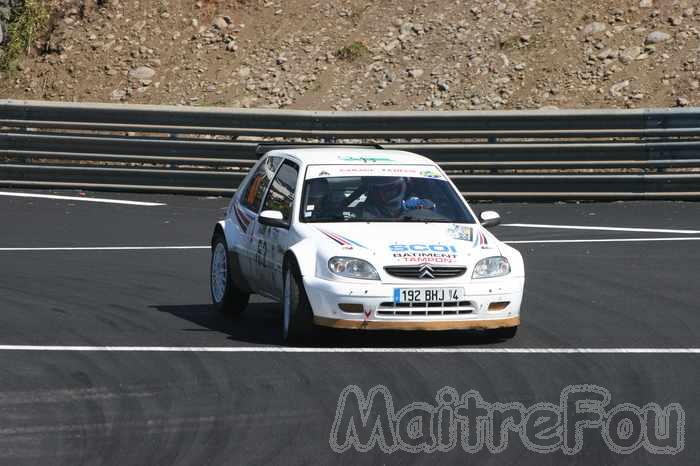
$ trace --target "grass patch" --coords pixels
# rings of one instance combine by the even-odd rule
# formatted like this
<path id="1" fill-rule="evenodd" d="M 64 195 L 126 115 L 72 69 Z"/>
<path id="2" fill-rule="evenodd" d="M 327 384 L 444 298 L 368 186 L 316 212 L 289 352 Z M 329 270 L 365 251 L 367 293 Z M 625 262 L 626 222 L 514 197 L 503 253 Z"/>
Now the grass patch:
<path id="1" fill-rule="evenodd" d="M 515 35 L 510 35 L 499 40 L 499 48 L 505 50 L 518 48 L 522 45 L 519 36 Z"/>
<path id="2" fill-rule="evenodd" d="M 510 50 L 528 48 L 538 48 L 544 45 L 543 42 L 542 36 L 537 34 L 531 35 L 511 35 L 500 38 L 497 45 L 502 50 Z"/>
<path id="3" fill-rule="evenodd" d="M 358 59 L 365 55 L 370 51 L 368 49 L 362 42 L 356 41 L 349 45 L 341 48 L 337 50 L 335 54 L 337 58 L 342 60 L 349 61 L 353 61 Z"/>
<path id="4" fill-rule="evenodd" d="M 24 5 L 20 7 L 9 24 L 8 29 L 9 41 L 5 46 L 0 57 L 0 70 L 7 71 L 14 71 L 17 61 L 26 53 L 30 50 L 34 42 L 47 28 L 49 21 L 49 8 L 46 0 L 25 0 Z"/>

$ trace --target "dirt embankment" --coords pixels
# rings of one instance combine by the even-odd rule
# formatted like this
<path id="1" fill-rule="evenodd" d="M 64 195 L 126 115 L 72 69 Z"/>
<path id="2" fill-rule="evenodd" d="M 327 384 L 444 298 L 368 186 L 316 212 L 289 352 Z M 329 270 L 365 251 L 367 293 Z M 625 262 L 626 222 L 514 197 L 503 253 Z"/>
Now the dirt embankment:
<path id="1" fill-rule="evenodd" d="M 219 1 L 153 0 L 66 0 L 54 2 L 50 35 L 36 44 L 14 73 L 0 76 L 0 98 L 256 107 L 367 110 L 431 109 L 435 110 L 478 109 L 620 107 L 658 107 L 700 105 L 700 1 L 680 0 L 575 1 L 571 0 L 442 0 L 438 1 L 384 0 L 223 0 Z"/>

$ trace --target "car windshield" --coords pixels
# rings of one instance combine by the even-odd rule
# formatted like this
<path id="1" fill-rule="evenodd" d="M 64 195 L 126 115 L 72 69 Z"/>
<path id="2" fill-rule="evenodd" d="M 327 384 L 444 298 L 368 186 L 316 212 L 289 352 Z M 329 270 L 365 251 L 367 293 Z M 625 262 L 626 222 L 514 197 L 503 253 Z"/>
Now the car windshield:
<path id="1" fill-rule="evenodd" d="M 305 182 L 300 216 L 302 222 L 422 222 L 459 223 L 476 223 L 459 195 L 438 171 L 429 166 L 421 166 L 418 171 L 408 167 L 382 170 L 376 164 L 370 174 L 359 176 L 337 176 L 341 170 L 329 168 L 322 170 L 309 170 Z M 398 171 L 409 176 L 381 176 L 388 171 Z"/>

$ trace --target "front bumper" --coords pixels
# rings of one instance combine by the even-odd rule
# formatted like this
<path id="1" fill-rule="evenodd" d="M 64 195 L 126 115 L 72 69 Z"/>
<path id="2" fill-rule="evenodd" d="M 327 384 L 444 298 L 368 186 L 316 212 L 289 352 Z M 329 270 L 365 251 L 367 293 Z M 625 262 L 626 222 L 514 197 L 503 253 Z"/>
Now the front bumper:
<path id="1" fill-rule="evenodd" d="M 480 329 L 494 329 L 498 328 L 518 326 L 520 322 L 519 316 L 515 317 L 500 319 L 466 320 L 442 321 L 402 321 L 354 320 L 332 319 L 315 316 L 314 323 L 320 326 L 344 329 L 390 330 L 411 330 L 424 331 L 447 330 Z"/>
<path id="2" fill-rule="evenodd" d="M 314 320 L 317 325 L 337 328 L 379 330 L 445 330 L 468 329 L 491 329 L 517 326 L 520 322 L 520 311 L 525 277 L 505 277 L 482 280 L 477 282 L 448 280 L 394 283 L 368 282 L 346 282 L 326 280 L 315 277 L 303 277 L 305 289 L 314 313 Z M 458 303 L 451 303 L 447 306 L 397 306 L 393 304 L 394 289 L 400 287 L 465 287 L 465 298 Z M 348 307 L 353 307 L 353 312 L 345 312 Z"/>

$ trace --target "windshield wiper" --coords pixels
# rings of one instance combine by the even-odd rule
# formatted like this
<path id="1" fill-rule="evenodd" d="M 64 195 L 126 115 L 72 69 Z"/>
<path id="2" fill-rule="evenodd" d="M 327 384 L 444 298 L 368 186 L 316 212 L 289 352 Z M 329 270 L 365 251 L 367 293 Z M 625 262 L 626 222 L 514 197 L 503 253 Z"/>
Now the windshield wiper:
<path id="1" fill-rule="evenodd" d="M 305 223 L 314 223 L 335 222 L 346 222 L 357 221 L 359 219 L 345 217 L 341 215 L 336 215 L 334 216 L 328 216 L 305 219 Z"/>
<path id="2" fill-rule="evenodd" d="M 416 218 L 409 216 L 404 216 L 399 220 L 402 221 L 406 222 L 425 223 L 454 223 L 454 222 L 448 219 L 426 219 Z"/>
<path id="3" fill-rule="evenodd" d="M 353 222 L 360 223 L 403 223 L 401 222 L 410 223 L 461 223 L 446 219 L 424 219 L 416 218 L 406 215 L 399 217 L 385 217 L 363 218 L 348 218 L 340 216 L 335 216 L 319 217 L 311 219 L 305 219 L 305 223 Z"/>
<path id="4" fill-rule="evenodd" d="M 454 223 L 453 221 L 444 219 L 422 219 L 416 218 L 409 216 L 405 215 L 400 217 L 382 217 L 360 218 L 351 219 L 351 221 L 360 222 L 370 223 L 375 222 L 379 222 L 384 223 L 389 222 L 402 223 L 400 222 L 413 223 Z"/>

